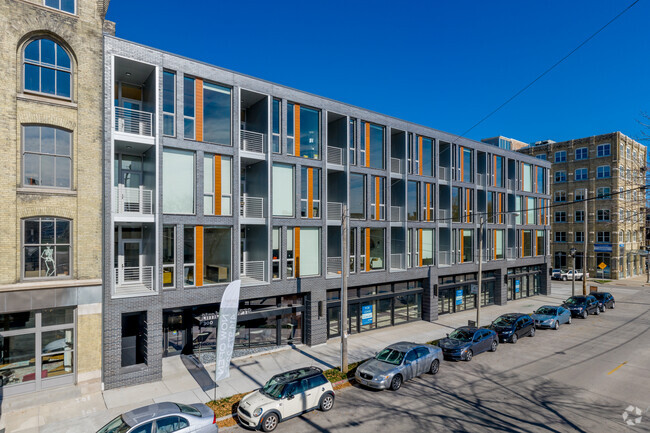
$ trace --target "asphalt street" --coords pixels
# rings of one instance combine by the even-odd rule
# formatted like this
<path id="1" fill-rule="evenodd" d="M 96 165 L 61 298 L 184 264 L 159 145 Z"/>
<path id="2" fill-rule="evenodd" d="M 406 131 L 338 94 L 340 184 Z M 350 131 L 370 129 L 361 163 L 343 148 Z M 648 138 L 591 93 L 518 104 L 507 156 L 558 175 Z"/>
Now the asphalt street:
<path id="1" fill-rule="evenodd" d="M 340 431 L 369 432 L 504 432 L 621 432 L 650 431 L 650 287 L 608 286 L 608 290 L 616 297 L 616 308 L 584 320 L 574 318 L 572 325 L 564 325 L 558 330 L 538 330 L 535 336 L 522 338 L 515 344 L 500 344 L 496 353 L 487 352 L 476 356 L 471 362 L 443 362 L 436 376 L 426 375 L 406 383 L 399 391 L 373 391 L 354 386 L 338 392 L 334 408 L 328 414 L 315 411 L 282 423 L 277 427 L 277 432 L 336 432 Z M 626 418 L 639 423 L 629 427 L 622 416 L 629 406 L 641 409 L 642 415 L 631 414 Z M 570 283 L 554 282 L 554 286 L 565 293 Z M 233 432 L 248 431 L 239 426 L 228 430 Z M 557 295 L 558 303 L 565 297 Z"/>

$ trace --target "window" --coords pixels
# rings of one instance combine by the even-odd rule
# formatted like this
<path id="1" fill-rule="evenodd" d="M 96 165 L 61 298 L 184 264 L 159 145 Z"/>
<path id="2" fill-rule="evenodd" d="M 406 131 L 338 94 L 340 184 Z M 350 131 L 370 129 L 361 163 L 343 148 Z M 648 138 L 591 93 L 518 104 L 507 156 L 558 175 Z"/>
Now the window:
<path id="1" fill-rule="evenodd" d="M 361 146 L 365 161 L 361 161 L 361 164 L 372 168 L 381 169 L 385 169 L 385 160 L 384 149 L 385 145 L 384 132 L 384 127 L 366 122 L 362 121 L 360 125 L 361 127 Z"/>
<path id="2" fill-rule="evenodd" d="M 428 266 L 434 264 L 433 258 L 434 238 L 434 231 L 431 229 L 420 229 L 421 242 L 420 253 L 421 261 L 420 266 Z"/>
<path id="3" fill-rule="evenodd" d="M 272 204 L 273 216 L 294 217 L 294 201 L 295 197 L 294 188 L 294 166 L 281 164 L 273 164 L 272 171 Z"/>
<path id="4" fill-rule="evenodd" d="M 272 279 L 281 279 L 280 260 L 280 253 L 281 255 L 280 246 L 280 236 L 282 229 L 279 227 L 273 227 L 272 232 Z"/>
<path id="5" fill-rule="evenodd" d="M 626 156 L 629 160 L 631 158 L 631 154 L 630 156 L 631 151 L 630 147 L 627 147 L 626 150 Z"/>
<path id="6" fill-rule="evenodd" d="M 588 169 L 586 168 L 575 169 L 575 181 L 587 180 L 588 176 Z"/>
<path id="7" fill-rule="evenodd" d="M 557 183 L 566 182 L 566 171 L 556 171 L 555 174 L 555 182 Z"/>
<path id="8" fill-rule="evenodd" d="M 372 176 L 371 181 L 371 207 L 370 218 L 376 220 L 386 220 L 386 177 Z"/>
<path id="9" fill-rule="evenodd" d="M 554 201 L 557 202 L 566 202 L 566 192 L 564 191 L 556 191 L 555 193 L 555 197 Z"/>
<path id="10" fill-rule="evenodd" d="M 203 122 L 202 141 L 225 145 L 231 145 L 231 90 L 225 87 L 207 82 L 203 82 Z"/>
<path id="11" fill-rule="evenodd" d="M 291 278 L 295 277 L 295 262 L 294 253 L 295 247 L 294 238 L 295 240 L 294 232 L 295 228 L 287 227 L 286 234 L 287 240 L 286 238 L 287 258 L 287 273 L 286 277 Z"/>
<path id="12" fill-rule="evenodd" d="M 287 122 L 287 153 L 291 155 L 314 159 L 319 159 L 320 139 L 320 111 L 298 105 L 299 104 L 288 103 Z"/>
<path id="13" fill-rule="evenodd" d="M 555 214 L 555 222 L 567 222 L 566 212 L 564 211 L 556 211 Z"/>
<path id="14" fill-rule="evenodd" d="M 356 144 L 357 142 L 355 132 L 356 134 L 356 120 L 350 118 L 349 123 L 349 160 L 351 165 L 356 165 Z"/>
<path id="15" fill-rule="evenodd" d="M 194 206 L 195 186 L 195 168 L 194 152 L 168 148 L 163 149 L 163 167 L 162 172 L 163 182 L 163 213 L 172 214 L 194 214 L 195 210 Z"/>
<path id="16" fill-rule="evenodd" d="M 182 429 L 189 428 L 189 424 L 186 419 L 178 416 L 170 416 L 162 418 L 156 420 L 156 432 L 161 433 L 172 433 L 178 431 Z"/>
<path id="17" fill-rule="evenodd" d="M 576 231 L 575 234 L 575 242 L 578 243 L 584 243 L 584 232 L 580 231 Z"/>
<path id="18" fill-rule="evenodd" d="M 539 154 L 534 157 L 541 160 L 546 160 L 547 158 L 545 154 Z"/>
<path id="19" fill-rule="evenodd" d="M 169 136 L 175 136 L 175 73 L 168 71 L 163 71 L 163 134 Z"/>
<path id="20" fill-rule="evenodd" d="M 598 209 L 597 212 L 597 221 L 610 221 L 610 210 L 608 209 Z"/>
<path id="21" fill-rule="evenodd" d="M 320 228 L 306 228 L 304 227 L 299 230 L 300 249 L 299 264 L 299 276 L 302 277 L 320 275 L 320 254 L 321 250 L 320 245 Z"/>
<path id="22" fill-rule="evenodd" d="M 610 188 L 608 187 L 600 187 L 598 188 L 597 189 L 597 198 L 600 199 L 607 199 L 611 198 L 610 195 Z"/>
<path id="23" fill-rule="evenodd" d="M 588 149 L 587 147 L 583 147 L 581 148 L 575 149 L 575 160 L 584 160 L 588 159 Z"/>
<path id="24" fill-rule="evenodd" d="M 301 169 L 301 218 L 320 218 L 320 169 L 302 166 Z"/>
<path id="25" fill-rule="evenodd" d="M 75 14 L 75 0 L 44 0 L 44 4 L 45 6 L 60 10 L 68 13 Z"/>
<path id="26" fill-rule="evenodd" d="M 183 231 L 184 237 L 183 249 L 184 253 L 183 261 L 184 271 L 184 286 L 195 286 L 195 241 L 194 243 L 195 235 L 195 228 L 190 226 L 185 226 Z"/>
<path id="27" fill-rule="evenodd" d="M 60 45 L 49 39 L 38 39 L 31 42 L 25 47 L 24 54 L 24 90 L 53 95 L 70 99 L 71 97 L 71 81 L 72 73 L 70 57 L 67 53 Z"/>
<path id="28" fill-rule="evenodd" d="M 184 138 L 193 140 L 195 137 L 195 82 L 194 78 L 188 77 L 184 77 L 183 95 L 184 99 Z"/>
<path id="29" fill-rule="evenodd" d="M 575 201 L 581 201 L 585 200 L 586 189 L 578 189 L 576 190 L 575 191 Z"/>
<path id="30" fill-rule="evenodd" d="M 203 227 L 203 284 L 215 284 L 219 283 L 230 282 L 232 278 L 231 263 L 231 248 L 232 244 L 231 229 L 228 227 Z"/>
<path id="31" fill-rule="evenodd" d="M 632 155 L 632 159 L 635 159 L 633 160 L 637 159 L 637 154 L 636 150 L 633 150 Z"/>
<path id="32" fill-rule="evenodd" d="M 272 149 L 273 153 L 281 153 L 280 144 L 280 136 L 281 114 L 281 101 L 277 99 L 273 99 L 272 128 Z"/>
<path id="33" fill-rule="evenodd" d="M 604 143 L 606 144 L 601 144 L 597 146 L 597 157 L 601 157 L 610 156 L 611 154 L 611 148 L 610 143 Z"/>
<path id="34" fill-rule="evenodd" d="M 526 200 L 527 202 L 526 208 L 527 212 L 526 219 L 526 224 L 536 224 L 536 203 L 535 198 L 529 197 L 528 196 Z"/>
<path id="35" fill-rule="evenodd" d="M 58 218 L 38 217 L 23 220 L 23 278 L 45 278 L 69 276 L 71 271 L 71 245 L 70 241 L 71 225 L 70 220 Z"/>
<path id="36" fill-rule="evenodd" d="M 536 167 L 537 173 L 537 175 L 536 192 L 541 193 L 546 193 L 546 170 L 542 167 Z"/>
<path id="37" fill-rule="evenodd" d="M 419 213 L 419 187 L 418 182 L 414 181 L 408 181 L 407 192 L 407 217 L 408 221 L 417 221 Z"/>
<path id="38" fill-rule="evenodd" d="M 367 228 L 362 230 L 362 244 L 365 243 L 365 248 L 362 249 L 367 255 L 367 259 L 365 262 L 365 271 L 376 270 L 381 270 L 385 269 L 385 244 L 384 240 L 385 236 L 385 230 L 381 228 Z"/>
<path id="39" fill-rule="evenodd" d="M 567 158 L 567 152 L 565 151 L 559 151 L 555 152 L 555 163 L 561 163 L 566 162 Z"/>
<path id="40" fill-rule="evenodd" d="M 434 184 L 428 183 L 424 183 L 423 188 L 424 195 L 423 200 L 423 206 L 422 221 L 432 221 L 434 218 Z"/>
<path id="41" fill-rule="evenodd" d="M 537 230 L 536 233 L 536 255 L 544 255 L 545 253 L 545 231 L 543 230 Z"/>
<path id="42" fill-rule="evenodd" d="M 204 156 L 204 215 L 219 215 L 228 216 L 232 214 L 231 206 L 232 202 L 231 169 L 232 160 L 230 156 L 216 155 L 211 155 L 206 153 Z"/>
<path id="43" fill-rule="evenodd" d="M 71 188 L 71 133 L 61 129 L 44 126 L 24 126 L 23 131 L 23 186 L 30 186 L 66 188 Z"/>
<path id="44" fill-rule="evenodd" d="M 494 259 L 504 259 L 504 230 L 494 230 L 493 234 L 494 238 Z"/>
<path id="45" fill-rule="evenodd" d="M 175 284 L 175 226 L 171 225 L 164 225 L 162 233 L 162 259 L 163 267 L 162 265 L 163 288 L 173 288 Z"/>
<path id="46" fill-rule="evenodd" d="M 574 222 L 584 222 L 584 210 L 579 210 L 575 211 L 575 218 Z"/>
<path id="47" fill-rule="evenodd" d="M 610 166 L 599 166 L 597 169 L 597 178 L 601 179 L 602 178 L 609 178 L 610 176 Z"/>
<path id="48" fill-rule="evenodd" d="M 421 175 L 433 176 L 433 167 L 434 163 L 433 152 L 434 145 L 433 144 L 433 140 L 429 138 L 418 137 L 421 145 L 421 151 L 422 155 L 421 160 Z"/>
<path id="49" fill-rule="evenodd" d="M 533 255 L 532 248 L 532 231 L 530 230 L 522 230 L 522 257 L 529 257 Z"/>
<path id="50" fill-rule="evenodd" d="M 124 367 L 147 363 L 147 311 L 142 311 L 133 313 L 123 313 L 121 317 L 121 366 Z"/>
<path id="51" fill-rule="evenodd" d="M 350 174 L 350 218 L 355 219 L 365 219 L 366 188 L 365 176 L 361 174 Z"/>
<path id="52" fill-rule="evenodd" d="M 600 242 L 609 243 L 611 240 L 610 232 L 602 231 L 598 231 L 597 234 L 597 242 Z"/>
<path id="53" fill-rule="evenodd" d="M 472 149 L 464 148 L 466 147 L 459 146 L 459 150 L 458 159 L 460 167 L 459 168 L 459 180 L 463 182 L 470 183 L 473 181 L 473 175 L 474 171 L 473 164 L 473 153 Z"/>
<path id="54" fill-rule="evenodd" d="M 462 192 L 462 188 L 458 187 L 452 187 L 452 222 L 461 222 L 461 208 Z"/>
<path id="55" fill-rule="evenodd" d="M 504 185 L 504 177 L 503 173 L 504 169 L 503 160 L 504 158 L 501 156 L 496 156 L 496 154 L 493 158 L 493 169 L 494 179 L 493 184 L 494 186 L 503 187 Z"/>
<path id="56" fill-rule="evenodd" d="M 567 233 L 565 232 L 555 232 L 555 242 L 567 242 Z"/>
<path id="57" fill-rule="evenodd" d="M 471 262 L 473 259 L 473 230 L 469 230 L 459 230 L 460 236 L 460 254 L 461 262 Z"/>

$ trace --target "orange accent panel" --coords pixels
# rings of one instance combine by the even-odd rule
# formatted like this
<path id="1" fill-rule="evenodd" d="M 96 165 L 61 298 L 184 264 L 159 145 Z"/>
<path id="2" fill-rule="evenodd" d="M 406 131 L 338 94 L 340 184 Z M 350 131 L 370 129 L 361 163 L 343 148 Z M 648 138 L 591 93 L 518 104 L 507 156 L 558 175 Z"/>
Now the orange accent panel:
<path id="1" fill-rule="evenodd" d="M 307 168 L 307 184 L 308 182 L 307 188 L 308 192 L 307 203 L 308 208 L 307 210 L 308 214 L 308 218 L 313 218 L 313 174 L 314 168 Z"/>
<path id="2" fill-rule="evenodd" d="M 427 183 L 426 186 L 425 191 L 426 196 L 425 200 L 426 204 L 426 208 L 425 215 L 426 221 L 430 221 L 431 220 L 430 213 L 430 190 L 431 184 Z"/>
<path id="3" fill-rule="evenodd" d="M 365 228 L 365 270 L 368 271 L 370 270 L 370 251 L 369 253 L 370 247 L 370 229 Z"/>
<path id="4" fill-rule="evenodd" d="M 222 189 L 221 180 L 221 155 L 214 155 L 214 167 L 215 185 L 214 198 L 215 202 L 214 206 L 215 210 L 215 215 L 222 215 L 222 200 L 221 193 Z"/>
<path id="5" fill-rule="evenodd" d="M 423 252 L 422 248 L 423 242 L 423 233 L 422 229 L 418 229 L 419 243 L 418 253 L 419 257 L 419 265 L 421 268 L 422 264 L 422 260 Z"/>
<path id="6" fill-rule="evenodd" d="M 380 207 L 380 179 L 379 177 L 375 177 L 375 219 L 378 220 L 380 219 L 379 211 Z"/>
<path id="7" fill-rule="evenodd" d="M 370 153 L 370 125 L 367 121 L 365 124 L 365 160 L 366 158 L 365 165 L 367 167 L 369 167 Z"/>
<path id="8" fill-rule="evenodd" d="M 195 229 L 195 285 L 198 287 L 203 285 L 203 233 L 203 226 L 196 226 Z"/>
<path id="9" fill-rule="evenodd" d="M 203 141 L 203 80 L 199 79 L 195 79 L 196 87 L 195 92 L 196 108 L 195 106 L 196 114 L 196 134 L 195 134 L 197 141 Z"/>
<path id="10" fill-rule="evenodd" d="M 294 231 L 294 260 L 295 276 L 297 279 L 300 275 L 300 228 L 295 226 Z"/>
<path id="11" fill-rule="evenodd" d="M 294 156 L 300 156 L 300 105 L 294 103 Z"/>
<path id="12" fill-rule="evenodd" d="M 419 164 L 418 162 L 419 170 L 419 175 L 422 175 L 422 168 L 423 162 L 422 158 L 423 152 L 423 147 L 422 138 L 420 135 L 418 138 L 418 158 Z"/>

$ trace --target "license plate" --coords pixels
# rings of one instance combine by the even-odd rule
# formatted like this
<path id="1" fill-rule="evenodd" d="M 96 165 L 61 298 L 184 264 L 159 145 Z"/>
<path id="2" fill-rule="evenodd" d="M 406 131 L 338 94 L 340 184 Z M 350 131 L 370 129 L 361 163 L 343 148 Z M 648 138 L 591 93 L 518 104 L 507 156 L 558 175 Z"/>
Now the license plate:
<path id="1" fill-rule="evenodd" d="M 368 385 L 368 381 L 361 379 L 361 384 L 364 385 Z"/>

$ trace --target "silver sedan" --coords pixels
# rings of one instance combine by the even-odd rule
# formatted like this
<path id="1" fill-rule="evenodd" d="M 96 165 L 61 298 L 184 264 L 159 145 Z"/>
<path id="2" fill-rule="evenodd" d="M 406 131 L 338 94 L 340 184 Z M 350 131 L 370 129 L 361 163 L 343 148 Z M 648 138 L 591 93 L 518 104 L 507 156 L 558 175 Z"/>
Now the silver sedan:
<path id="1" fill-rule="evenodd" d="M 213 411 L 204 404 L 197 404 L 189 405 L 167 402 L 163 402 L 142 407 L 125 413 L 115 418 L 99 430 L 97 433 L 150 433 L 154 432 L 161 433 L 217 433 L 218 429 Z"/>
<path id="2" fill-rule="evenodd" d="M 426 373 L 437 374 L 443 356 L 442 350 L 438 347 L 407 342 L 400 342 L 391 345 L 377 353 L 375 357 L 365 362 L 356 369 L 355 376 L 356 381 L 362 385 L 376 389 L 391 389 L 395 391 L 399 389 L 403 382 Z"/>

